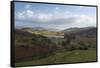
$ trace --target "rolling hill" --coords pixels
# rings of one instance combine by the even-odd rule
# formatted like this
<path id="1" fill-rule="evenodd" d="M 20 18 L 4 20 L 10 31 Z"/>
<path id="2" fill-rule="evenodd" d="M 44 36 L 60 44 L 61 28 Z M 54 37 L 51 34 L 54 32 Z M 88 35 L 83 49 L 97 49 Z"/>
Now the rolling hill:
<path id="1" fill-rule="evenodd" d="M 72 34 L 78 36 L 85 36 L 88 37 L 86 36 L 90 37 L 91 35 L 91 37 L 95 36 L 96 38 L 97 32 L 97 28 L 95 27 L 87 27 L 83 28 L 70 28 L 63 31 L 65 35 L 66 34 Z"/>

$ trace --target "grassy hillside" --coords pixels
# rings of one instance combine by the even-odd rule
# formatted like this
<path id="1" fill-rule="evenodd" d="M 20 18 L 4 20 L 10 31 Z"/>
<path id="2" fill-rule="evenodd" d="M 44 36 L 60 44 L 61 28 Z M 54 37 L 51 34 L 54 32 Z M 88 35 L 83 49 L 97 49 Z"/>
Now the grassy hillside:
<path id="1" fill-rule="evenodd" d="M 16 29 L 15 32 L 15 54 L 16 66 L 31 65 L 48 64 L 66 63 L 81 62 L 96 61 L 96 44 L 97 46 L 96 39 L 97 39 L 96 36 L 96 28 L 86 29 L 85 28 L 78 31 L 74 31 L 74 33 L 72 32 L 73 33 L 64 32 L 60 31 L 60 32 L 49 31 L 44 29 L 31 29 L 33 28 L 29 29 L 29 28 L 27 29 Z"/>
<path id="2" fill-rule="evenodd" d="M 48 30 L 43 28 L 24 28 L 21 30 L 25 31 L 29 32 L 29 33 L 41 35 L 46 36 L 60 36 L 65 34 L 63 32 L 53 31 Z"/>
<path id="3" fill-rule="evenodd" d="M 15 30 L 15 40 L 16 38 L 15 43 L 15 58 L 17 63 L 19 61 L 30 60 L 38 58 L 38 59 L 44 57 L 48 56 L 49 55 L 53 54 L 53 53 L 56 49 L 55 43 L 53 42 L 48 38 L 44 36 L 40 35 L 32 34 L 28 32 L 21 30 Z"/>

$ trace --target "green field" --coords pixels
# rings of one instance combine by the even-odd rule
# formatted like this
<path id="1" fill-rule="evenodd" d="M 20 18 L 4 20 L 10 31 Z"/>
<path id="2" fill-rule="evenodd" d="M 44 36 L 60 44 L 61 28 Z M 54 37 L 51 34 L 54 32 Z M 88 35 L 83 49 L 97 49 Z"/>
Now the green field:
<path id="1" fill-rule="evenodd" d="M 28 61 L 16 62 L 16 66 L 20 66 L 31 65 L 36 65 L 47 64 L 51 64 L 64 63 L 68 63 L 81 62 L 85 62 L 96 61 L 96 49 L 94 48 L 95 49 L 91 48 L 93 49 L 84 50 L 80 50 L 66 51 L 64 50 L 59 52 L 55 52 L 55 54 L 41 59 L 34 60 Z"/>

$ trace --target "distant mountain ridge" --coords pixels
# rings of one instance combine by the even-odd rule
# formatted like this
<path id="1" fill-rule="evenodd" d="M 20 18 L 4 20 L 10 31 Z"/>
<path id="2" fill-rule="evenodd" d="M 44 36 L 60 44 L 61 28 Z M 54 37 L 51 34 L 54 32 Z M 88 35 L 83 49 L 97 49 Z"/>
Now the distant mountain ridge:
<path id="1" fill-rule="evenodd" d="M 76 27 L 72 28 L 69 28 L 62 31 L 66 33 L 67 32 L 68 32 L 72 33 L 82 31 L 92 29 L 97 27 L 85 27 L 81 28 Z"/>
<path id="2" fill-rule="evenodd" d="M 76 36 L 85 37 L 96 37 L 97 33 L 97 28 L 95 27 L 87 27 L 85 28 L 72 28 L 64 30 L 64 34 L 67 35 L 68 34 L 72 34 Z"/>
<path id="3" fill-rule="evenodd" d="M 32 30 L 45 31 L 52 31 L 55 32 L 53 31 L 57 32 L 60 30 L 51 28 L 37 27 L 23 27 L 23 28 L 19 26 L 15 28 L 17 29 L 28 30 Z"/>
<path id="4" fill-rule="evenodd" d="M 70 28 L 60 31 L 56 31 L 56 29 L 48 29 L 50 28 L 46 29 L 48 28 L 38 27 L 31 28 L 29 27 L 23 27 L 25 28 L 21 28 L 20 30 L 25 31 L 32 33 L 38 34 L 42 35 L 40 34 L 44 35 L 48 34 L 47 35 L 49 34 L 50 35 L 56 35 L 61 34 L 59 35 L 68 34 L 72 34 L 73 33 L 75 35 L 96 35 L 97 29 L 96 27 L 86 27 L 80 28 L 76 27 Z"/>

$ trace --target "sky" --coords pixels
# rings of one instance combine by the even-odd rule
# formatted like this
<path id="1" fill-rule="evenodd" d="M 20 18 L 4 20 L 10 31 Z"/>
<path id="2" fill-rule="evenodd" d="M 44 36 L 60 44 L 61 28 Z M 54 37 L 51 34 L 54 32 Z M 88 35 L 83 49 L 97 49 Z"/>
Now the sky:
<path id="1" fill-rule="evenodd" d="M 15 2 L 15 27 L 36 27 L 51 28 L 55 29 L 62 30 L 69 28 L 77 27 L 81 28 L 82 27 L 95 27 L 96 25 L 96 7 L 84 6 L 67 5 L 63 5 L 51 4 L 35 3 Z"/>

